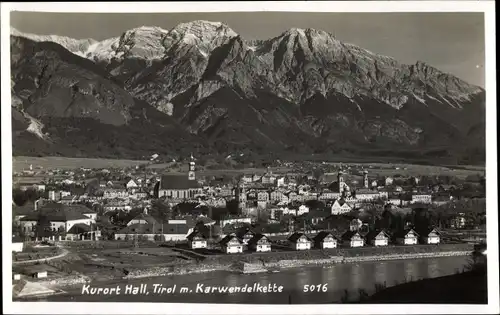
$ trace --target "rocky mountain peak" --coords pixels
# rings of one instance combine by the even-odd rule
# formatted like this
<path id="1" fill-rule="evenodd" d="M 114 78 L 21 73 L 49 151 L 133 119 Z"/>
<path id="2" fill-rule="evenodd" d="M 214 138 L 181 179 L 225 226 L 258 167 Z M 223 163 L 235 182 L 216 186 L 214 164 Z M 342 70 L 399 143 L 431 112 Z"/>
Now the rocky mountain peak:
<path id="1" fill-rule="evenodd" d="M 170 35 L 171 37 L 182 38 L 188 40 L 194 37 L 195 38 L 202 41 L 210 41 L 218 37 L 224 37 L 229 38 L 237 36 L 237 33 L 235 32 L 225 24 L 220 22 L 214 22 L 202 20 L 197 20 L 191 22 L 183 23 L 179 24 L 172 29 L 171 28 Z"/>

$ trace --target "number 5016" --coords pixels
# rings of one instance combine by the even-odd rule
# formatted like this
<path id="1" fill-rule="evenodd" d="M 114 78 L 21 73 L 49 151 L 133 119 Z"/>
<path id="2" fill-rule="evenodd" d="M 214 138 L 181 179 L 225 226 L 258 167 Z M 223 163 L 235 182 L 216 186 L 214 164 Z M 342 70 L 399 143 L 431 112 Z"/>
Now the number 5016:
<path id="1" fill-rule="evenodd" d="M 328 288 L 327 285 L 329 284 L 318 284 L 316 285 L 304 285 L 303 290 L 304 293 L 311 292 L 327 292 Z"/>

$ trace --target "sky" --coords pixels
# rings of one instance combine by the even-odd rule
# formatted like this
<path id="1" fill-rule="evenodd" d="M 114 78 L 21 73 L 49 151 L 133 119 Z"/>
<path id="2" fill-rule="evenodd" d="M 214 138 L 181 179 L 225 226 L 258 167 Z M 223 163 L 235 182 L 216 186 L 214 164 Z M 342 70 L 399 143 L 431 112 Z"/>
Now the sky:
<path id="1" fill-rule="evenodd" d="M 293 27 L 300 28 L 313 28 L 333 33 L 338 40 L 357 45 L 373 52 L 393 57 L 403 63 L 412 64 L 418 61 L 423 61 L 445 72 L 450 73 L 472 84 L 484 87 L 485 75 L 484 70 L 485 48 L 484 13 L 443 12 L 421 13 L 307 13 L 285 12 L 179 13 L 56 13 L 34 12 L 11 12 L 11 26 L 22 32 L 47 35 L 59 35 L 77 38 L 90 38 L 101 40 L 121 35 L 126 30 L 142 26 L 157 26 L 168 30 L 180 23 L 196 20 L 204 20 L 224 22 L 245 39 L 265 39 L 274 37 Z"/>

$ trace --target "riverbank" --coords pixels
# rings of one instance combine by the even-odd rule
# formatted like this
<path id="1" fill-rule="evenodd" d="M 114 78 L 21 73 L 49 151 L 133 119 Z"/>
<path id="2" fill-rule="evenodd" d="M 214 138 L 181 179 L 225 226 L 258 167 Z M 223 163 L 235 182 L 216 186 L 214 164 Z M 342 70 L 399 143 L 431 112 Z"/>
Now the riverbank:
<path id="1" fill-rule="evenodd" d="M 94 276 L 90 277 L 83 274 L 74 275 L 52 279 L 35 281 L 43 286 L 52 289 L 62 289 L 88 283 L 100 283 L 108 281 L 113 281 L 139 279 L 163 276 L 173 276 L 221 271 L 246 274 L 256 273 L 277 272 L 287 269 L 314 266 L 323 266 L 373 261 L 379 261 L 445 257 L 470 255 L 474 246 L 470 244 L 441 244 L 443 245 L 399 246 L 379 248 L 372 247 L 360 248 L 342 248 L 322 250 L 286 252 L 252 253 L 233 255 L 219 255 L 209 256 L 205 260 L 175 265 L 127 268 L 124 273 L 118 273 L 114 276 Z"/>
<path id="2" fill-rule="evenodd" d="M 276 304 L 317 304 L 346 303 L 343 299 L 345 292 L 349 292 L 349 301 L 357 302 L 358 294 L 362 289 L 368 296 L 378 292 L 374 289 L 382 284 L 387 287 L 405 283 L 414 279 L 424 279 L 452 275 L 467 267 L 468 261 L 468 256 L 452 257 L 413 259 L 339 264 L 331 264 L 326 267 L 320 266 L 312 266 L 296 268 L 286 268 L 278 272 L 245 274 L 226 271 L 220 271 L 132 279 L 125 280 L 119 279 L 89 283 L 90 287 L 109 288 L 115 288 L 120 287 L 122 291 L 129 285 L 136 286 L 147 285 L 148 290 L 152 290 L 155 285 L 160 284 L 165 288 L 178 287 L 170 294 L 146 294 L 132 295 L 127 294 L 113 295 L 101 295 L 83 294 L 83 285 L 77 285 L 63 289 L 64 293 L 41 297 L 26 297 L 15 300 L 54 302 L 120 302 L 197 303 Z M 198 291 L 198 286 L 219 288 L 224 287 L 241 287 L 255 283 L 262 285 L 275 284 L 284 286 L 283 292 L 270 294 L 254 293 L 250 294 L 246 293 L 225 294 L 221 291 L 215 294 L 206 294 Z M 304 293 L 304 284 L 326 284 L 328 290 L 324 292 Z M 187 288 L 190 293 L 186 294 L 179 291 L 183 287 Z"/>

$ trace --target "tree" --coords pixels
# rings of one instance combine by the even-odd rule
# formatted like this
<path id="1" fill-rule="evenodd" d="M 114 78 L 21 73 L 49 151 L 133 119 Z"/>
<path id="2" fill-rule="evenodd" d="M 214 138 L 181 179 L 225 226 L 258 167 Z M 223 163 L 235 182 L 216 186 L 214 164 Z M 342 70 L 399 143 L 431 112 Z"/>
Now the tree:
<path id="1" fill-rule="evenodd" d="M 232 199 L 226 203 L 226 207 L 229 213 L 233 215 L 237 215 L 240 214 L 239 205 L 237 200 L 236 199 Z"/>
<path id="2" fill-rule="evenodd" d="M 52 230 L 51 223 L 48 217 L 44 214 L 40 213 L 38 217 L 37 222 L 35 226 L 35 236 L 38 237 L 44 238 L 45 237 L 50 237 L 55 234 Z"/>
<path id="3" fill-rule="evenodd" d="M 25 204 L 26 202 L 31 201 L 29 202 L 34 202 L 39 199 L 42 195 L 40 192 L 32 188 L 29 188 L 25 190 L 24 191 L 18 188 L 14 189 L 13 190 L 13 200 L 16 205 L 21 206 Z"/>
<path id="4" fill-rule="evenodd" d="M 313 168 L 312 174 L 315 180 L 316 179 L 318 182 L 324 174 L 324 171 L 320 168 L 315 168 L 314 170 Z"/>

